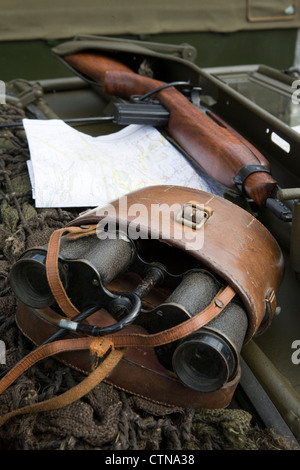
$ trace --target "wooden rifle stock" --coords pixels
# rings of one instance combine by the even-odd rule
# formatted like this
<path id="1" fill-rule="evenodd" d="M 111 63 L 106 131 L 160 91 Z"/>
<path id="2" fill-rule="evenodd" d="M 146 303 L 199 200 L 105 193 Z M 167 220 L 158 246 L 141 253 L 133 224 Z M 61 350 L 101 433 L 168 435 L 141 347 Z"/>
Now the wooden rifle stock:
<path id="1" fill-rule="evenodd" d="M 212 119 L 193 104 L 180 92 L 174 86 L 160 91 L 155 95 L 170 114 L 169 122 L 166 129 L 169 134 L 187 153 L 200 166 L 212 177 L 227 187 L 243 189 L 244 193 L 259 206 L 264 206 L 277 184 L 269 173 L 269 162 L 258 150 L 223 122 Z M 101 82 L 104 93 L 129 100 L 132 95 L 142 95 L 161 86 L 166 83 L 157 80 L 139 75 L 123 64 L 111 58 L 94 53 L 86 52 L 81 52 L 63 56 L 64 61 L 79 72 L 93 79 Z M 239 186 L 235 180 L 239 174 L 243 181 Z"/>

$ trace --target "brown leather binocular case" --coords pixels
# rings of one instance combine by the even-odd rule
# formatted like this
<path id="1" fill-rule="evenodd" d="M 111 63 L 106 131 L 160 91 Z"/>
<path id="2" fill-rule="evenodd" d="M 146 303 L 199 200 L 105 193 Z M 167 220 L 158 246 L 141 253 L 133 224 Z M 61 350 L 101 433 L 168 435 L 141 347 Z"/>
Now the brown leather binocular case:
<path id="1" fill-rule="evenodd" d="M 241 375 L 239 356 L 242 346 L 270 325 L 276 309 L 276 292 L 283 277 L 283 257 L 277 242 L 264 226 L 247 211 L 218 196 L 189 188 L 169 186 L 154 186 L 133 192 L 105 206 L 86 212 L 64 228 L 54 232 L 46 246 L 28 250 L 12 268 L 10 278 L 11 285 L 19 301 L 16 318 L 20 330 L 37 346 L 45 343 L 54 333 L 64 334 L 62 341 L 85 341 L 85 346 L 59 353 L 56 358 L 88 375 L 104 360 L 98 350 L 97 361 L 90 346 L 95 341 L 109 340 L 112 349 L 122 352 L 121 357 L 102 378 L 118 388 L 154 401 L 175 406 L 199 408 L 225 408 L 230 402 Z"/>

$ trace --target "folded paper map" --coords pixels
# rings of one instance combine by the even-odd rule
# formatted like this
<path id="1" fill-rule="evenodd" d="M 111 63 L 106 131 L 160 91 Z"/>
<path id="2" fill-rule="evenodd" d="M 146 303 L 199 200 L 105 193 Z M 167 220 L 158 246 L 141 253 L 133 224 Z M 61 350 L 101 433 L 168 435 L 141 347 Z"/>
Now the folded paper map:
<path id="1" fill-rule="evenodd" d="M 188 161 L 158 130 L 150 126 L 131 125 L 118 132 L 104 136 L 94 137 L 78 131 L 61 120 L 38 120 L 24 119 L 23 122 L 27 137 L 30 153 L 30 159 L 27 163 L 32 186 L 32 193 L 37 208 L 61 207 L 95 207 L 112 201 L 132 191 L 148 186 L 161 184 L 186 186 L 212 192 L 209 186 Z"/>

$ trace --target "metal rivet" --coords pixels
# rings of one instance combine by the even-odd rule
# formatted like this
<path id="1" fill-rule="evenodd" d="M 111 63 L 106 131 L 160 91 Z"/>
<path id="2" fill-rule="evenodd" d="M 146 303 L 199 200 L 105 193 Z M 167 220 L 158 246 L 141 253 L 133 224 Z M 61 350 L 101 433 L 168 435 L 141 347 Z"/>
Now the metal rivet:
<path id="1" fill-rule="evenodd" d="M 275 310 L 275 316 L 279 315 L 281 312 L 281 307 L 279 306 L 277 306 Z"/>
<path id="2" fill-rule="evenodd" d="M 218 299 L 214 299 L 216 300 L 214 301 L 216 306 L 220 308 L 221 308 L 225 305 L 223 303 L 220 299 L 216 298 Z"/>

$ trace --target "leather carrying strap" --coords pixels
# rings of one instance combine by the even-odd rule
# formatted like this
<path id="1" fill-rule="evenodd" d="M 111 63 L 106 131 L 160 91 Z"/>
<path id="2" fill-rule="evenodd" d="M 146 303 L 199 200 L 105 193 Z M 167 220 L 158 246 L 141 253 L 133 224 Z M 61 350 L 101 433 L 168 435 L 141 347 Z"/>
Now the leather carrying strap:
<path id="1" fill-rule="evenodd" d="M 43 359 L 64 352 L 70 351 L 74 352 L 89 349 L 92 355 L 96 355 L 101 358 L 108 352 L 107 358 L 79 384 L 66 392 L 54 398 L 17 409 L 10 412 L 0 418 L 0 427 L 9 419 L 20 414 L 25 414 L 59 409 L 79 399 L 90 391 L 108 376 L 122 358 L 125 352 L 125 347 L 132 346 L 146 346 L 150 347 L 163 344 L 183 337 L 198 329 L 219 314 L 222 309 L 230 302 L 235 293 L 230 287 L 226 287 L 218 296 L 218 302 L 214 299 L 207 308 L 194 317 L 175 327 L 159 333 L 150 335 L 138 334 L 125 334 L 121 332 L 110 337 L 100 338 L 85 337 L 73 339 L 69 339 L 57 341 L 43 345 L 34 350 L 26 356 L 10 371 L 4 377 L 0 382 L 0 394 L 4 392 L 15 380 L 33 365 Z M 121 348 L 123 349 L 115 349 L 115 347 Z"/>
<path id="2" fill-rule="evenodd" d="M 20 375 L 36 363 L 45 358 L 62 352 L 89 349 L 95 354 L 102 357 L 106 354 L 108 355 L 101 364 L 86 377 L 82 382 L 60 395 L 50 399 L 13 410 L 0 418 L 0 427 L 9 419 L 20 414 L 25 414 L 59 409 L 78 400 L 90 391 L 108 375 L 121 359 L 125 350 L 115 350 L 111 341 L 105 338 L 95 340 L 95 338 L 85 337 L 82 338 L 58 341 L 41 346 L 30 353 L 21 360 L 0 382 L 0 394 L 4 392 Z"/>
<path id="3" fill-rule="evenodd" d="M 116 347 L 140 346 L 149 347 L 159 346 L 165 344 L 181 339 L 196 331 L 205 325 L 222 312 L 222 311 L 235 295 L 235 293 L 231 287 L 229 286 L 220 291 L 212 301 L 205 309 L 186 321 L 166 330 L 150 335 L 130 333 L 117 333 L 110 337 Z"/>
<path id="4" fill-rule="evenodd" d="M 105 337 L 111 340 L 115 347 L 154 347 L 159 346 L 179 340 L 200 329 L 220 314 L 236 294 L 234 290 L 229 286 L 224 287 L 226 288 L 221 289 L 206 308 L 187 320 L 171 328 L 153 334 L 133 333 L 127 333 L 125 329 L 115 333 L 112 335 L 106 335 Z M 49 316 L 44 317 L 50 320 Z M 64 317 L 57 317 L 56 320 Z"/>
<path id="5" fill-rule="evenodd" d="M 64 313 L 70 318 L 78 315 L 79 311 L 72 303 L 68 297 L 59 276 L 58 259 L 60 248 L 61 238 L 66 232 L 76 237 L 83 236 L 87 236 L 95 233 L 96 229 L 96 225 L 84 228 L 73 226 L 57 230 L 53 232 L 49 240 L 46 261 L 46 270 L 48 282 L 54 297 L 56 301 Z"/>
<path id="6" fill-rule="evenodd" d="M 92 354 L 102 357 L 108 354 L 102 363 L 85 378 L 82 382 L 66 392 L 51 399 L 14 410 L 0 418 L 0 427 L 11 417 L 21 414 L 59 409 L 79 399 L 91 390 L 99 383 L 106 378 L 122 358 L 125 348 L 135 346 L 153 347 L 172 342 L 182 338 L 199 329 L 221 313 L 235 295 L 235 290 L 228 286 L 219 292 L 206 309 L 184 322 L 172 328 L 151 335 L 120 332 L 104 338 L 83 337 L 69 340 L 62 340 L 40 346 L 25 357 L 0 381 L 0 394 L 4 392 L 19 376 L 35 363 L 45 358 L 62 352 L 89 349 Z M 95 232 L 95 226 L 86 228 L 72 227 L 65 228 L 55 231 L 50 238 L 46 263 L 48 281 L 56 301 L 67 316 L 72 317 L 79 313 L 68 297 L 60 280 L 58 268 L 58 258 L 61 238 L 65 233 L 69 233 L 73 236 L 88 235 Z"/>
<path id="7" fill-rule="evenodd" d="M 11 411 L 0 418 L 0 427 L 9 419 L 20 414 L 25 414 L 58 409 L 70 404 L 81 398 L 107 377 L 122 358 L 127 347 L 136 346 L 152 347 L 168 343 L 184 337 L 200 328 L 211 320 L 222 311 L 234 296 L 235 292 L 228 286 L 215 297 L 208 307 L 194 317 L 181 324 L 162 332 L 150 335 L 131 333 L 126 335 L 122 332 L 102 338 L 84 337 L 73 339 L 60 340 L 40 346 L 34 350 L 17 363 L 18 364 L 9 371 L 0 382 L 0 394 L 4 392 L 14 381 L 33 365 L 43 359 L 63 352 L 89 349 L 92 355 L 103 357 L 106 353 L 108 355 L 101 364 L 86 377 L 81 383 L 64 393 L 48 400 L 30 405 Z"/>

